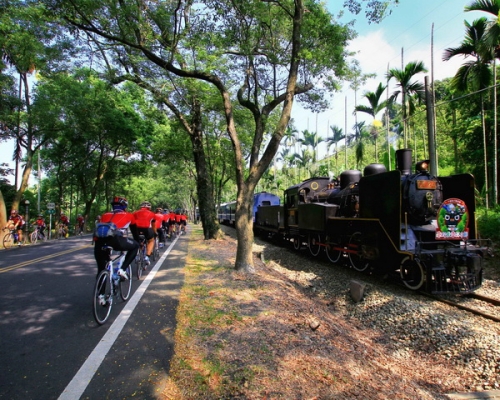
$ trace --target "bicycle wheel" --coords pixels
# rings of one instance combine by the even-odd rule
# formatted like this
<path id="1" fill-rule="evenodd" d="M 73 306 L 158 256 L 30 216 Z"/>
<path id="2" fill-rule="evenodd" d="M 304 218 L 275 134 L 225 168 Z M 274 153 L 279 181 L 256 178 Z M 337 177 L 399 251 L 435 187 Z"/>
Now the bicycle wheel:
<path id="1" fill-rule="evenodd" d="M 141 279 L 143 271 L 144 263 L 143 254 L 141 249 L 139 249 L 139 251 L 136 257 L 136 263 L 135 261 L 136 267 L 136 275 L 139 281 Z"/>
<path id="2" fill-rule="evenodd" d="M 158 239 L 155 239 L 155 244 L 152 255 L 151 254 L 152 261 L 156 261 L 159 260 L 159 247 L 158 249 L 159 244 Z"/>
<path id="3" fill-rule="evenodd" d="M 14 246 L 14 238 L 12 234 L 13 233 L 9 233 L 3 237 L 3 245 L 5 249 L 9 249 Z"/>
<path id="4" fill-rule="evenodd" d="M 37 242 L 38 238 L 38 231 L 36 230 L 32 232 L 30 236 L 30 241 L 33 245 L 34 244 Z"/>
<path id="5" fill-rule="evenodd" d="M 97 277 L 94 290 L 93 303 L 93 312 L 96 322 L 100 325 L 104 324 L 108 319 L 113 305 L 112 284 L 110 277 L 109 271 L 102 270 Z"/>
<path id="6" fill-rule="evenodd" d="M 130 278 L 127 280 L 122 280 L 120 277 L 120 284 L 119 282 L 120 288 L 120 294 L 123 301 L 125 301 L 129 299 L 131 293 L 132 285 L 132 269 L 130 265 L 129 265 L 126 270 L 127 276 Z"/>

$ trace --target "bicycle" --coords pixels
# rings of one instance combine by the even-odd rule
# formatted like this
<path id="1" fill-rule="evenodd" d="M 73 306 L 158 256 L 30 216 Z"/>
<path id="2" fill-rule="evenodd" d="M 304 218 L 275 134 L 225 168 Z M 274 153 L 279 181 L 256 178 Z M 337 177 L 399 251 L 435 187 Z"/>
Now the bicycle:
<path id="1" fill-rule="evenodd" d="M 21 243 L 26 244 L 26 235 L 23 235 L 23 240 L 19 242 L 19 236 L 18 232 L 14 229 L 10 229 L 4 226 L 3 230 L 5 231 L 9 231 L 10 232 L 6 234 L 3 239 L 3 246 L 5 249 L 9 249 L 13 247 L 16 243 L 20 245 Z"/>
<path id="2" fill-rule="evenodd" d="M 155 238 L 155 242 L 153 251 L 151 255 L 151 259 L 154 261 L 155 261 L 159 260 L 160 256 L 159 247 L 159 238 L 157 235 Z"/>
<path id="3" fill-rule="evenodd" d="M 109 318 L 114 301 L 117 296 L 118 291 L 122 300 L 127 301 L 130 297 L 132 285 L 132 269 L 130 265 L 125 269 L 129 279 L 124 279 L 118 275 L 118 270 L 122 265 L 126 255 L 123 251 L 114 258 L 111 258 L 113 248 L 105 245 L 102 249 L 108 252 L 109 259 L 104 270 L 99 273 L 96 279 L 93 298 L 93 312 L 95 320 L 99 325 L 103 325 Z"/>
<path id="4" fill-rule="evenodd" d="M 56 233 L 56 237 L 57 239 L 66 238 L 68 233 L 66 226 L 63 224 L 59 224 Z"/>
<path id="5" fill-rule="evenodd" d="M 75 236 L 83 236 L 84 232 L 84 227 L 83 225 L 79 226 L 81 225 L 75 225 Z"/>
<path id="6" fill-rule="evenodd" d="M 41 233 L 40 228 L 37 227 L 37 228 L 33 230 L 30 235 L 30 242 L 35 245 L 38 240 L 42 241 L 46 241 L 47 240 L 47 236 L 46 235 Z"/>
<path id="7" fill-rule="evenodd" d="M 139 240 L 139 247 L 138 252 L 136 256 L 135 262 L 136 266 L 136 275 L 139 281 L 141 279 L 143 271 L 146 269 L 145 257 L 146 255 L 146 246 L 145 237 L 144 235 L 140 235 L 138 236 Z"/>

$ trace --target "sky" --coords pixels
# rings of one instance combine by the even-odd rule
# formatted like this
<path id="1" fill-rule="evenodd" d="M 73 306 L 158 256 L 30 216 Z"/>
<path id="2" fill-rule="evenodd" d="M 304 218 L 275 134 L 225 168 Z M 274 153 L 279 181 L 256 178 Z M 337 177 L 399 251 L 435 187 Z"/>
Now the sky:
<path id="1" fill-rule="evenodd" d="M 401 56 L 402 50 L 404 64 L 413 61 L 422 61 L 429 71 L 427 75 L 431 78 L 431 60 L 433 59 L 435 80 L 453 76 L 464 60 L 461 56 L 446 62 L 442 61 L 442 54 L 446 48 L 459 46 L 464 37 L 465 30 L 464 19 L 470 22 L 482 16 L 492 18 L 488 14 L 479 12 L 465 12 L 463 8 L 473 0 L 400 0 L 400 4 L 391 8 L 392 12 L 380 24 L 368 24 L 365 15 L 354 16 L 346 10 L 342 22 L 355 20 L 354 29 L 359 36 L 350 43 L 349 50 L 355 52 L 363 73 L 376 73 L 376 78 L 368 81 L 357 93 L 358 104 L 363 104 L 363 93 L 375 90 L 379 82 L 385 82 L 385 75 L 388 67 L 401 69 Z M 354 93 L 346 84 L 345 90 L 335 95 L 328 111 L 318 114 L 314 114 L 305 110 L 296 102 L 292 112 L 292 117 L 299 132 L 306 130 L 316 132 L 325 139 L 331 132 L 328 126 L 335 125 L 345 130 L 345 116 L 347 107 L 347 129 L 349 133 L 355 122 L 352 112 L 355 106 Z M 13 152 L 13 143 L 1 142 L 0 147 L 0 162 L 10 162 Z M 340 11 L 345 0 L 327 0 L 326 4 L 330 12 L 335 16 Z M 326 155 L 326 145 L 320 144 L 318 154 L 320 158 Z M 370 117 L 363 113 L 358 113 L 358 120 L 371 121 Z M 431 48 L 432 28 L 434 23 L 433 37 L 434 49 L 432 58 Z M 423 82 L 425 75 L 416 77 Z M 396 87 L 389 87 L 391 93 Z"/>
<path id="2" fill-rule="evenodd" d="M 379 82 L 386 83 L 387 67 L 402 69 L 402 52 L 404 65 L 412 61 L 422 61 L 429 72 L 415 77 L 423 83 L 426 74 L 431 81 L 431 60 L 433 60 L 434 79 L 439 80 L 454 76 L 457 70 L 464 61 L 464 57 L 456 57 L 447 62 L 441 61 L 445 48 L 458 47 L 464 38 L 465 32 L 464 20 L 471 22 L 480 17 L 492 18 L 489 14 L 480 12 L 464 12 L 465 6 L 470 4 L 473 0 L 400 0 L 400 4 L 391 8 L 392 12 L 380 24 L 368 24 L 364 14 L 355 16 L 346 10 L 342 22 L 355 20 L 354 29 L 359 36 L 350 43 L 349 50 L 356 53 L 355 57 L 359 62 L 363 73 L 376 74 L 376 78 L 368 80 L 365 86 L 357 92 L 357 103 L 369 106 L 367 100 L 363 98 L 363 94 L 368 91 L 375 92 Z M 353 112 L 355 105 L 354 91 L 348 88 L 348 83 L 341 92 L 335 95 L 327 112 L 315 114 L 305 110 L 295 103 L 292 113 L 292 117 L 299 132 L 306 131 L 317 132 L 323 139 L 332 134 L 328 126 L 335 125 L 350 132 L 355 123 Z M 337 15 L 345 0 L 327 0 L 327 6 L 332 15 Z M 358 113 L 358 121 L 365 120 L 370 124 L 372 119 L 367 113 Z M 319 144 L 319 158 L 326 154 L 326 145 Z M 389 88 L 390 94 L 396 89 L 394 81 Z M 432 37 L 434 50 L 432 55 L 431 49 Z M 347 124 L 345 123 L 346 109 L 347 107 Z"/>

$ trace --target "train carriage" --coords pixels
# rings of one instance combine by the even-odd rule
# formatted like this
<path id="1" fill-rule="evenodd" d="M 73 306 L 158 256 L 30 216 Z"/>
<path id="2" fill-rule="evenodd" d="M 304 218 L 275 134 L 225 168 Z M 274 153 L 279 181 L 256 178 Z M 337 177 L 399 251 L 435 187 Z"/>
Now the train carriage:
<path id="1" fill-rule="evenodd" d="M 252 209 L 253 221 L 255 222 L 257 212 L 261 206 L 279 206 L 280 202 L 280 198 L 273 194 L 266 192 L 261 192 L 254 194 Z M 233 202 L 223 203 L 219 208 L 219 223 L 227 225 L 235 226 L 236 201 L 231 201 Z"/>

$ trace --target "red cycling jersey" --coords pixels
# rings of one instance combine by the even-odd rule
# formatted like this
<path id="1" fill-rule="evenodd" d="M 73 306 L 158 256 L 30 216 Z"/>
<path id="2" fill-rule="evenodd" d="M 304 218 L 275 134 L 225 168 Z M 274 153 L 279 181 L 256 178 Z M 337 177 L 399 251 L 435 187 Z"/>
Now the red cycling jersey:
<path id="1" fill-rule="evenodd" d="M 166 224 L 168 224 L 170 218 L 170 214 L 168 213 L 164 214 L 163 215 L 163 222 Z"/>
<path id="2" fill-rule="evenodd" d="M 155 216 L 155 220 L 156 228 L 159 229 L 161 228 L 163 219 L 163 214 L 159 213 L 156 213 Z"/>
<path id="3" fill-rule="evenodd" d="M 135 219 L 133 214 L 129 212 L 121 210 L 117 210 L 112 212 L 108 212 L 102 215 L 100 222 L 103 223 L 111 222 L 115 224 L 117 228 L 123 230 L 127 229 L 131 225 L 135 225 Z"/>
<path id="4" fill-rule="evenodd" d="M 38 218 L 35 222 L 36 225 L 40 227 L 43 226 L 45 226 L 45 220 L 42 218 Z"/>
<path id="5" fill-rule="evenodd" d="M 24 224 L 24 220 L 22 216 L 19 214 L 15 215 L 11 215 L 8 221 L 8 223 L 10 223 L 13 225 L 17 225 L 17 229 L 21 229 L 21 228 Z"/>
<path id="6" fill-rule="evenodd" d="M 155 218 L 156 218 L 154 213 L 150 210 L 146 208 L 141 208 L 133 213 L 136 222 L 137 228 L 142 229 L 152 228 L 154 226 Z"/>

